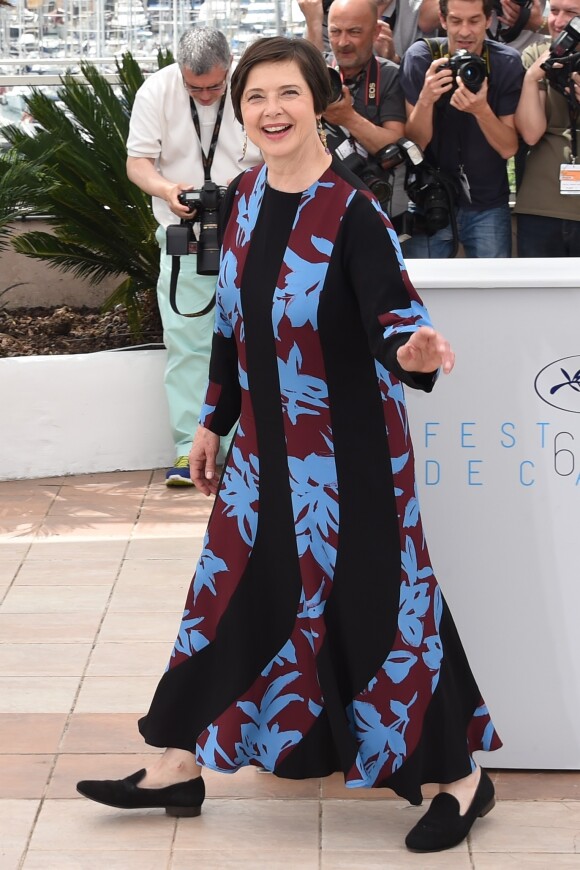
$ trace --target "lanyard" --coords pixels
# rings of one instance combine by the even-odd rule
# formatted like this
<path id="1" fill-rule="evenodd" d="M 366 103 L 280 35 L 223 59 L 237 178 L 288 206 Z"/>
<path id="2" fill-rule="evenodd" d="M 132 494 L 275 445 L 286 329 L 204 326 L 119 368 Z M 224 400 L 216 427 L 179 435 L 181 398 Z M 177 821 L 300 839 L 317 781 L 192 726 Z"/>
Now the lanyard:
<path id="1" fill-rule="evenodd" d="M 380 102 L 380 66 L 375 56 L 373 54 L 365 70 L 361 71 L 355 80 L 351 82 L 346 81 L 342 73 L 341 76 L 343 83 L 352 88 L 353 101 L 364 78 L 365 80 L 365 96 L 364 100 L 365 108 L 365 112 L 364 116 L 369 120 L 373 120 L 379 110 Z"/>
<path id="2" fill-rule="evenodd" d="M 569 115 L 570 119 L 571 159 L 572 164 L 576 164 L 578 157 L 578 152 L 577 148 L 578 144 L 577 136 L 578 130 L 578 122 L 580 115 L 580 103 L 577 101 L 574 88 L 574 82 L 570 79 L 570 91 L 567 98 Z"/>
<path id="3" fill-rule="evenodd" d="M 205 181 L 211 180 L 210 174 L 222 120 L 227 90 L 226 88 L 220 102 L 208 154 L 206 155 L 201 144 L 201 132 L 199 118 L 194 99 L 190 95 L 190 109 L 192 118 L 200 144 Z"/>

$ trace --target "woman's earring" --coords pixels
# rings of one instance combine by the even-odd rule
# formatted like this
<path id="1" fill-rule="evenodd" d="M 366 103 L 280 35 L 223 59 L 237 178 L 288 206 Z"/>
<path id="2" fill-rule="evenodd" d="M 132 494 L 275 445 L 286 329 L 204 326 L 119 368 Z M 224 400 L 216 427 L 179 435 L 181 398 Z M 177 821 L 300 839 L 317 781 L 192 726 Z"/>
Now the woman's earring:
<path id="1" fill-rule="evenodd" d="M 320 117 L 317 120 L 317 132 L 321 142 L 326 152 L 329 153 L 327 141 L 326 131 L 324 130 Z"/>
<path id="2" fill-rule="evenodd" d="M 238 162 L 242 162 L 245 159 L 247 150 L 248 143 L 248 139 L 246 131 L 244 129 L 244 139 L 241 157 L 240 157 Z"/>

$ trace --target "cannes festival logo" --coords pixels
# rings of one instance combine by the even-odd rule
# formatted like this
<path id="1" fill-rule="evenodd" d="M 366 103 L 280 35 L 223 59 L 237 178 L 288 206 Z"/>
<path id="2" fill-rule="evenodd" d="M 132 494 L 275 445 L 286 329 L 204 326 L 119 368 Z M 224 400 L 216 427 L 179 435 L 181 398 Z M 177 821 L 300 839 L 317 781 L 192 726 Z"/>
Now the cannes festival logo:
<path id="1" fill-rule="evenodd" d="M 534 384 L 536 392 L 543 401 L 556 408 L 574 413 L 580 413 L 580 356 L 571 356 L 553 362 L 544 367 L 537 375 Z"/>

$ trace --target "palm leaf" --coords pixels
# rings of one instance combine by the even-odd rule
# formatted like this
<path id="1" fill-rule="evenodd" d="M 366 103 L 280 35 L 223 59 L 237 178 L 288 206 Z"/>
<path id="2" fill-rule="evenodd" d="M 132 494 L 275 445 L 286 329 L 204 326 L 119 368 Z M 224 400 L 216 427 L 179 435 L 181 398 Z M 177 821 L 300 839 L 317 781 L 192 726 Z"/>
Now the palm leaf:
<path id="1" fill-rule="evenodd" d="M 87 84 L 80 83 L 70 74 L 63 75 L 56 102 L 36 88 L 27 99 L 27 108 L 40 126 L 38 134 L 31 138 L 15 126 L 2 128 L 11 148 L 0 159 L 0 250 L 10 244 L 18 252 L 47 262 L 50 266 L 97 284 L 106 278 L 121 278 L 105 306 L 123 304 L 134 327 L 138 330 L 140 313 L 152 302 L 157 281 L 159 251 L 155 238 L 156 223 L 151 211 L 150 198 L 126 177 L 126 146 L 130 114 L 137 90 L 144 81 L 144 73 L 129 52 L 116 64 L 121 82 L 113 87 L 88 61 L 80 65 Z M 30 231 L 14 237 L 14 218 L 24 214 L 45 216 L 52 232 Z M 174 61 L 169 51 L 158 55 L 159 67 Z"/>

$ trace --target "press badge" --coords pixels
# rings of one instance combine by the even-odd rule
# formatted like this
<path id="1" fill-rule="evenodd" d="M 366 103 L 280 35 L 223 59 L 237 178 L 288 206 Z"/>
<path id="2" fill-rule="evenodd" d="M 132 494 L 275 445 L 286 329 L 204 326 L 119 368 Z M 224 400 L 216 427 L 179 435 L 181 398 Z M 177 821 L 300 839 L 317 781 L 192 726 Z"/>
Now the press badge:
<path id="1" fill-rule="evenodd" d="M 560 193 L 564 195 L 580 195 L 580 164 L 561 164 L 560 169 Z"/>

